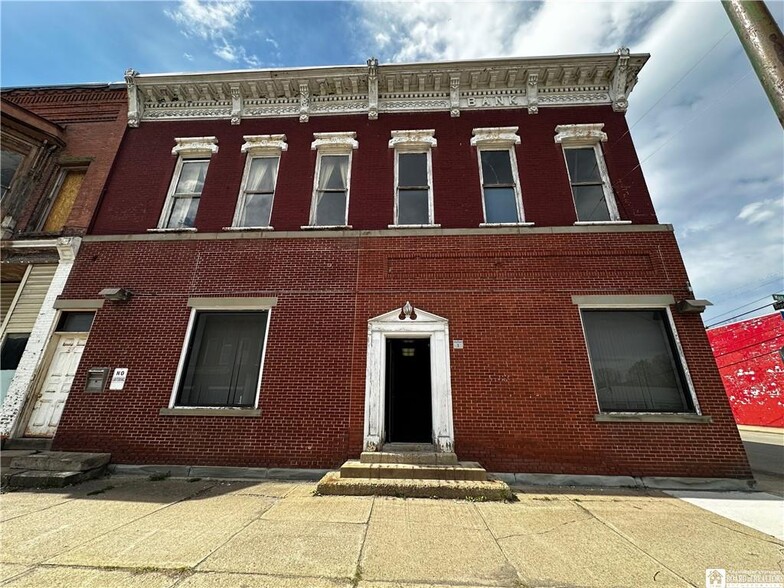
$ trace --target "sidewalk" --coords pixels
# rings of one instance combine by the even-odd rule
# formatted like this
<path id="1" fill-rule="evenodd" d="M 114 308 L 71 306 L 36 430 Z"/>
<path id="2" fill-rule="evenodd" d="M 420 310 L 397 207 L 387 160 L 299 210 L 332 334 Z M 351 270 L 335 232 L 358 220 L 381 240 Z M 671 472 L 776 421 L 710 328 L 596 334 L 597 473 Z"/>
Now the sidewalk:
<path id="1" fill-rule="evenodd" d="M 660 492 L 621 490 L 530 489 L 518 492 L 518 503 L 491 503 L 419 499 L 313 496 L 313 483 L 188 481 L 116 476 L 57 491 L 15 492 L 0 496 L 1 527 L 0 578 L 12 587 L 71 586 L 169 588 L 352 587 L 369 588 L 471 586 L 705 586 L 705 569 L 780 571 L 782 542 Z"/>

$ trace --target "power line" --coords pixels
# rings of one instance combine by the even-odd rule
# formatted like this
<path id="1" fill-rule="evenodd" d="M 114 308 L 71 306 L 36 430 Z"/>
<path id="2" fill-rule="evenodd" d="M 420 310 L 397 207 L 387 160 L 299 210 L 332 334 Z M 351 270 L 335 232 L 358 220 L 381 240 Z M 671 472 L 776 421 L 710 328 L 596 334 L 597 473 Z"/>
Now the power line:
<path id="1" fill-rule="evenodd" d="M 716 359 L 741 351 L 745 349 L 773 341 L 779 338 L 784 337 L 784 332 L 783 332 L 773 337 L 747 345 L 727 352 L 720 355 L 715 356 Z"/>
<path id="2" fill-rule="evenodd" d="M 779 275 L 774 279 L 767 282 L 761 283 L 751 288 L 745 286 L 741 286 L 720 292 L 714 299 L 718 299 L 722 298 L 726 294 L 730 294 L 734 292 L 752 292 L 759 289 L 764 286 L 777 282 L 784 281 L 784 275 Z"/>
<path id="3" fill-rule="evenodd" d="M 766 356 L 779 353 L 779 350 L 774 350 L 769 352 L 750 357 L 733 363 L 722 366 L 719 366 L 719 369 L 723 369 L 729 367 L 742 363 L 745 363 L 754 359 L 762 357 L 766 357 Z"/>
<path id="4" fill-rule="evenodd" d="M 752 304 L 756 303 L 768 298 L 768 297 L 772 295 L 767 295 L 758 299 L 745 304 L 739 306 L 723 313 L 715 316 L 713 316 L 711 320 L 714 320 L 718 318 L 726 315 L 741 309 Z"/>
<path id="5" fill-rule="evenodd" d="M 729 318 L 707 326 L 706 329 L 711 328 L 720 324 L 731 321 L 736 318 L 744 316 L 763 309 L 773 305 L 775 303 L 773 302 L 765 305 L 749 311 L 739 314 Z"/>

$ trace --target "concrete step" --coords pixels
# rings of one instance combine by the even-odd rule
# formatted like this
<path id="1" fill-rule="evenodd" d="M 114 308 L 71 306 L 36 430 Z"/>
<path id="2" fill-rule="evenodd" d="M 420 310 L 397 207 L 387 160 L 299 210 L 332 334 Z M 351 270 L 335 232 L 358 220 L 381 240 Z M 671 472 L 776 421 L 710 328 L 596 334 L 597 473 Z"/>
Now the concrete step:
<path id="1" fill-rule="evenodd" d="M 47 451 L 51 448 L 53 440 L 50 438 L 32 438 L 15 438 L 7 439 L 3 445 L 3 450 L 30 450 Z"/>
<path id="2" fill-rule="evenodd" d="M 12 469 L 3 474 L 3 485 L 12 488 L 59 488 L 75 484 L 98 477 L 104 473 L 106 467 L 102 466 L 91 470 L 83 471 L 45 471 L 23 470 Z"/>
<path id="3" fill-rule="evenodd" d="M 437 451 L 434 445 L 430 443 L 386 443 L 381 447 L 383 452 L 403 453 L 410 452 L 429 452 L 431 453 Z"/>
<path id="4" fill-rule="evenodd" d="M 508 485 L 501 480 L 469 481 L 418 479 L 390 479 L 342 478 L 338 472 L 330 472 L 318 483 L 317 492 L 324 495 L 366 496 L 373 495 L 420 498 L 471 499 L 481 501 L 497 501 L 510 500 L 514 497 Z"/>
<path id="5" fill-rule="evenodd" d="M 487 479 L 487 474 L 485 469 L 475 462 L 460 462 L 455 465 L 384 463 L 365 463 L 355 460 L 350 460 L 341 465 L 340 474 L 341 478 L 350 479 L 369 479 L 373 480 L 398 479 L 419 479 L 465 481 L 483 481 Z"/>
<path id="6" fill-rule="evenodd" d="M 13 449 L 9 450 L 3 449 L 0 453 L 0 467 L 4 470 L 11 467 L 11 460 L 17 457 L 27 456 L 33 454 L 37 452 L 36 450 L 15 450 Z"/>
<path id="7" fill-rule="evenodd" d="M 458 460 L 455 453 L 432 452 L 419 451 L 391 452 L 385 450 L 376 452 L 362 452 L 360 456 L 360 462 L 365 464 L 382 463 L 417 464 L 446 465 L 458 465 Z"/>
<path id="8" fill-rule="evenodd" d="M 110 453 L 95 453 L 61 452 L 44 451 L 16 457 L 11 460 L 10 467 L 16 469 L 44 471 L 77 471 L 85 471 L 102 467 L 108 464 L 111 457 Z"/>

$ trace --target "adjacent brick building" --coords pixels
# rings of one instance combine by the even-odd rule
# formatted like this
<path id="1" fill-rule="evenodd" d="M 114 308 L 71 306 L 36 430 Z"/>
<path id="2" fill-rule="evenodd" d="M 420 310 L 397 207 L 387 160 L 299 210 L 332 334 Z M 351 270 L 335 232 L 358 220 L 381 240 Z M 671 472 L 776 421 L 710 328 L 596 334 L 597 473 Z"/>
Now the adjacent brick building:
<path id="1" fill-rule="evenodd" d="M 0 265 L 0 347 L 2 351 L 0 377 L 0 432 L 1 436 L 53 435 L 67 395 L 71 374 L 60 375 L 64 362 L 74 366 L 86 340 L 86 333 L 73 331 L 76 326 L 69 318 L 69 311 L 81 310 L 81 305 L 72 308 L 55 304 L 70 272 L 83 235 L 87 230 L 126 127 L 127 98 L 124 85 L 103 85 L 10 89 L 2 92 L 0 129 L 2 148 L 2 261 Z"/>
<path id="2" fill-rule="evenodd" d="M 54 444 L 55 449 L 111 452 L 117 463 L 188 464 L 326 468 L 389 442 L 425 442 L 504 472 L 749 477 L 750 472 L 711 352 L 691 291 L 672 228 L 656 218 L 624 116 L 628 96 L 647 55 L 618 54 L 403 65 L 327 68 L 175 75 L 128 75 L 129 127 L 60 303 L 99 306 Z"/>
<path id="3" fill-rule="evenodd" d="M 708 336 L 737 424 L 744 425 L 784 428 L 784 313 L 774 313 L 740 321 L 707 330 Z"/>

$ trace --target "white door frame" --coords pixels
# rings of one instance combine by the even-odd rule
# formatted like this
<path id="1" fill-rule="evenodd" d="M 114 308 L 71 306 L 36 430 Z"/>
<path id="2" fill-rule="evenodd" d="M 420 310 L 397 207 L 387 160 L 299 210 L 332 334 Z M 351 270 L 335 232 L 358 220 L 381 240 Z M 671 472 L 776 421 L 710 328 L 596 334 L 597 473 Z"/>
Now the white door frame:
<path id="1" fill-rule="evenodd" d="M 454 452 L 454 442 L 448 320 L 433 314 L 417 309 L 413 315 L 403 315 L 400 308 L 368 320 L 368 339 L 365 402 L 364 437 L 363 451 L 379 451 L 383 445 L 386 437 L 385 426 L 386 345 L 388 338 L 430 338 L 430 347 L 432 422 L 432 438 L 437 451 Z"/>

